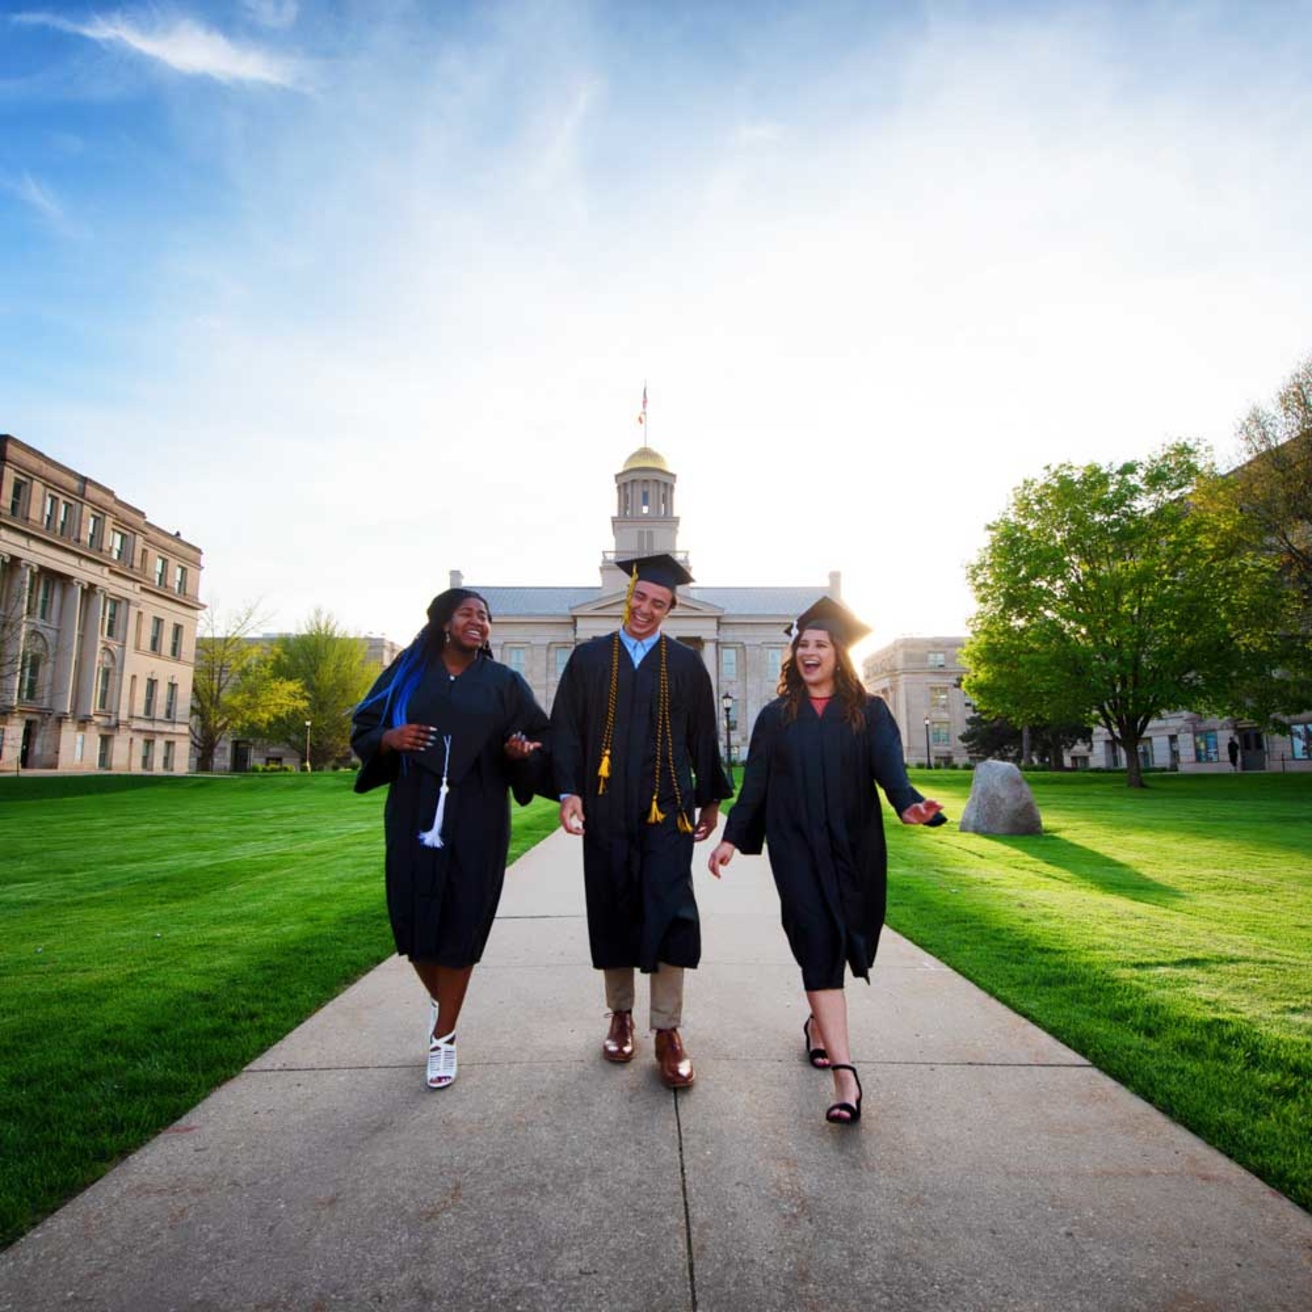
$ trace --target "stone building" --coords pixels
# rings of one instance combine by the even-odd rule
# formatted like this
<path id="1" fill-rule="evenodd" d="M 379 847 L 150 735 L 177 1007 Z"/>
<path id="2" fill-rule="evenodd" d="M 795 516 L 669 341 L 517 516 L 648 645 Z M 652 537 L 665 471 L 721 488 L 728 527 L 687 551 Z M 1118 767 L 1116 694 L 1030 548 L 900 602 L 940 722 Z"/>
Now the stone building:
<path id="1" fill-rule="evenodd" d="M 964 636 L 941 637 L 902 637 L 868 655 L 862 663 L 863 682 L 867 690 L 887 701 L 902 734 L 905 758 L 909 764 L 941 767 L 967 764 L 970 758 L 960 739 L 975 708 L 959 686 L 966 671 L 957 654 L 966 641 Z"/>
<path id="2" fill-rule="evenodd" d="M 645 444 L 632 453 L 615 476 L 616 495 L 611 524 L 611 546 L 601 552 L 599 583 L 574 587 L 483 586 L 470 582 L 487 600 L 493 617 L 494 655 L 523 674 L 543 706 L 550 707 L 561 673 L 575 644 L 613 631 L 620 626 L 628 580 L 614 562 L 636 556 L 669 552 L 693 572 L 688 553 L 678 547 L 679 519 L 675 511 L 677 477 L 661 454 Z M 781 661 L 789 645 L 784 629 L 821 594 L 840 599 L 841 575 L 835 570 L 818 586 L 688 586 L 680 589 L 678 602 L 663 631 L 699 651 L 711 676 L 719 707 L 720 738 L 741 761 L 756 713 L 775 696 Z M 463 584 L 461 571 L 451 570 L 451 586 Z"/>
<path id="3" fill-rule="evenodd" d="M 0 769 L 104 770 L 185 773 L 188 767 L 189 721 L 202 554 L 198 547 L 159 527 L 107 487 L 56 462 L 11 436 L 0 434 Z"/>

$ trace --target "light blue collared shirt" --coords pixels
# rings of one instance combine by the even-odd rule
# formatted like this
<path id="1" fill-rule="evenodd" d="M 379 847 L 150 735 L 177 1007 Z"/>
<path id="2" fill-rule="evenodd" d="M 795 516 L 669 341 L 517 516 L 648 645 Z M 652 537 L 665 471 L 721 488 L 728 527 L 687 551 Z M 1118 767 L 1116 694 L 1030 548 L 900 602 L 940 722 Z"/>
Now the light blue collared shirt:
<path id="1" fill-rule="evenodd" d="M 620 638 L 630 655 L 635 669 L 639 666 L 642 660 L 660 638 L 659 630 L 648 638 L 639 640 L 632 636 L 622 627 L 619 631 Z"/>

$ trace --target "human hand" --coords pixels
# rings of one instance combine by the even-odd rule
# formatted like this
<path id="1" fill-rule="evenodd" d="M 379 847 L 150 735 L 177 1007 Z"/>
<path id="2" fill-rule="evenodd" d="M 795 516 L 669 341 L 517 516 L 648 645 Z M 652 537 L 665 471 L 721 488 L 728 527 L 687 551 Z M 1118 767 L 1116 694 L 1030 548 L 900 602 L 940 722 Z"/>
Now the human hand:
<path id="1" fill-rule="evenodd" d="M 721 878 L 722 868 L 728 864 L 736 853 L 737 849 L 731 842 L 721 841 L 711 854 L 708 863 L 708 867 L 712 877 Z"/>
<path id="2" fill-rule="evenodd" d="M 927 799 L 920 802 L 914 803 L 901 813 L 902 822 L 908 824 L 925 824 L 944 809 L 941 804 L 931 799 Z"/>
<path id="3" fill-rule="evenodd" d="M 719 803 L 713 801 L 702 808 L 699 814 L 695 825 L 693 834 L 695 843 L 702 841 L 713 833 L 718 823 Z"/>
<path id="4" fill-rule="evenodd" d="M 528 741 L 522 731 L 516 731 L 507 738 L 503 749 L 507 757 L 514 761 L 521 761 L 527 759 L 536 750 L 540 749 L 541 745 L 540 741 Z"/>
<path id="5" fill-rule="evenodd" d="M 408 723 L 385 731 L 381 740 L 383 748 L 387 750 L 416 752 L 425 750 L 435 742 L 438 730 L 432 726 Z"/>
<path id="6" fill-rule="evenodd" d="M 581 835 L 584 831 L 584 815 L 581 797 L 577 795 L 567 795 L 562 801 L 560 807 L 560 825 L 566 832 L 576 835 Z"/>

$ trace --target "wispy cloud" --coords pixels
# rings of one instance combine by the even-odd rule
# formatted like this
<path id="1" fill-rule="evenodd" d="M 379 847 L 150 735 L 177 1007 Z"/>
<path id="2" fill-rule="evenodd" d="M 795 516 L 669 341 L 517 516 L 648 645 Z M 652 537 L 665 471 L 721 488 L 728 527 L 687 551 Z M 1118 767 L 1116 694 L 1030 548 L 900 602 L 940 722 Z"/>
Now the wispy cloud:
<path id="1" fill-rule="evenodd" d="M 14 196 L 32 209 L 52 226 L 61 232 L 70 233 L 72 229 L 67 213 L 50 188 L 26 171 L 19 176 L 11 178 L 0 177 L 0 189 Z"/>
<path id="2" fill-rule="evenodd" d="M 265 27 L 283 29 L 291 27 L 296 21 L 299 9 L 298 0 L 243 0 L 243 7 L 253 21 Z"/>
<path id="3" fill-rule="evenodd" d="M 275 54 L 250 46 L 238 45 L 220 33 L 182 17 L 149 29 L 125 14 L 95 18 L 82 23 L 47 13 L 31 12 L 12 16 L 13 23 L 47 27 L 105 44 L 119 44 L 184 74 L 209 77 L 224 83 L 257 83 L 295 90 L 308 90 L 311 84 L 309 66 L 302 60 Z"/>

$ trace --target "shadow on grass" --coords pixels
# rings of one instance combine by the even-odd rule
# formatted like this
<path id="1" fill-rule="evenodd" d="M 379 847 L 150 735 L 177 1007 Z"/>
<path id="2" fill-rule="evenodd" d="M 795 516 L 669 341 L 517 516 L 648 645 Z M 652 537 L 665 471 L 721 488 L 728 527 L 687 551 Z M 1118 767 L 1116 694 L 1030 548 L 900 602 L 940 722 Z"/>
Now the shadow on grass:
<path id="1" fill-rule="evenodd" d="M 989 841 L 1008 847 L 1017 852 L 1037 859 L 1104 892 L 1142 902 L 1165 906 L 1182 900 L 1187 896 L 1176 888 L 1153 879 L 1133 867 L 1098 851 L 1050 834 L 1031 836 L 979 835 Z"/>

